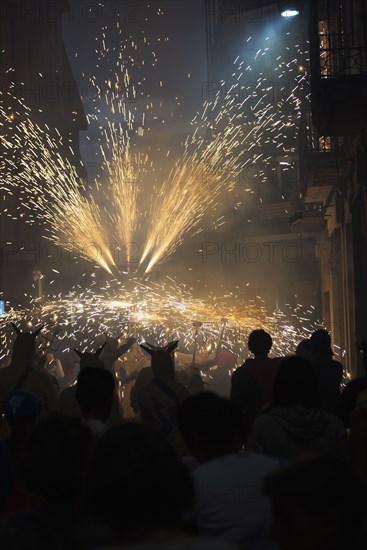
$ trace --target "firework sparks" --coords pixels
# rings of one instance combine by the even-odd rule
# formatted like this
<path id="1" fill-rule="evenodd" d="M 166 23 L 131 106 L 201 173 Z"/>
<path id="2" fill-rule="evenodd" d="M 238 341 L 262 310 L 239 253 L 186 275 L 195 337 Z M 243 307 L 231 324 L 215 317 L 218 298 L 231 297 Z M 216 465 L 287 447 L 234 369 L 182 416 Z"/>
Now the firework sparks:
<path id="1" fill-rule="evenodd" d="M 11 187 L 17 186 L 21 190 L 23 206 L 30 211 L 28 222 L 34 222 L 34 211 L 38 216 L 37 220 L 46 225 L 45 237 L 61 245 L 66 249 L 74 253 L 79 252 L 82 257 L 90 258 L 111 274 L 114 263 L 109 246 L 108 237 L 103 220 L 105 218 L 97 201 L 92 197 L 86 195 L 83 184 L 77 174 L 76 168 L 62 152 L 62 138 L 56 130 L 59 139 L 50 137 L 50 131 L 47 126 L 43 129 L 26 116 L 23 120 L 19 121 L 14 132 L 12 146 L 22 150 L 22 154 L 18 160 L 16 173 L 10 170 L 8 182 Z M 5 116 L 5 111 L 1 108 L 0 115 Z M 18 105 L 23 106 L 20 100 Z"/>
<path id="2" fill-rule="evenodd" d="M 258 183 L 266 181 L 265 167 L 270 165 L 272 157 L 264 152 L 270 145 L 283 153 L 282 171 L 289 170 L 292 148 L 287 148 L 284 142 L 290 140 L 290 130 L 294 131 L 293 141 L 297 139 L 297 120 L 301 115 L 301 102 L 299 97 L 306 80 L 304 55 L 297 44 L 295 58 L 289 62 L 290 54 L 283 61 L 280 55 L 274 62 L 274 72 L 281 78 L 288 72 L 294 85 L 280 98 L 278 102 L 269 100 L 270 83 L 264 73 L 259 72 L 255 90 L 247 85 L 244 75 L 252 73 L 264 55 L 270 55 L 268 47 L 258 49 L 252 63 L 246 66 L 239 55 L 235 61 L 233 77 L 235 82 L 228 90 L 224 81 L 211 101 L 205 101 L 201 113 L 196 115 L 192 122 L 193 131 L 189 134 L 170 171 L 169 176 L 143 192 L 142 175 L 155 170 L 149 155 L 139 151 L 145 130 L 149 131 L 149 121 L 155 118 L 152 101 L 142 113 L 133 102 L 143 93 L 131 81 L 126 59 L 135 68 L 137 64 L 127 53 L 125 43 L 120 50 L 108 46 L 108 34 L 104 27 L 98 59 L 106 62 L 112 51 L 117 58 L 115 65 L 111 64 L 111 77 L 103 89 L 95 76 L 89 77 L 98 98 L 103 99 L 109 115 L 102 115 L 98 101 L 88 114 L 88 120 L 100 125 L 104 181 L 87 189 L 65 152 L 73 154 L 58 132 L 52 137 L 48 127 L 42 128 L 33 123 L 29 109 L 18 99 L 19 109 L 26 113 L 25 119 L 14 126 L 11 141 L 4 135 L 4 149 L 15 147 L 22 153 L 20 162 L 9 156 L 4 164 L 4 190 L 10 194 L 12 185 L 19 187 L 29 223 L 37 221 L 46 225 L 47 238 L 97 263 L 111 275 L 117 269 L 111 251 L 116 239 L 126 251 L 127 264 L 131 263 L 130 248 L 139 227 L 145 243 L 139 263 L 147 273 L 158 263 L 167 260 L 190 231 L 200 231 L 200 225 L 206 214 L 222 207 L 221 194 L 235 190 L 240 172 L 250 165 L 262 166 L 257 175 Z M 11 127 L 15 113 L 2 110 L 2 117 Z M 145 51 L 152 47 L 143 35 Z M 153 67 L 157 58 L 155 52 L 150 51 Z M 245 97 L 239 100 L 238 90 L 245 91 Z M 131 46 L 135 52 L 137 47 L 134 41 Z M 79 221 L 75 224 L 69 223 L 71 219 Z"/>
<path id="3" fill-rule="evenodd" d="M 269 314 L 261 297 L 249 299 L 239 290 L 218 296 L 211 293 L 206 300 L 195 298 L 186 287 L 169 278 L 163 283 L 143 283 L 132 277 L 127 285 L 115 280 L 98 289 L 95 283 L 87 289 L 73 288 L 67 296 L 50 296 L 43 305 L 33 304 L 33 308 L 26 310 L 12 310 L 0 319 L 0 334 L 2 358 L 8 354 L 12 331 L 8 328 L 11 321 L 21 325 L 24 330 L 30 330 L 44 322 L 50 335 L 57 331 L 61 352 L 69 354 L 71 349 L 78 347 L 82 350 L 88 349 L 106 333 L 117 336 L 133 336 L 141 340 L 151 341 L 161 344 L 171 339 L 180 339 L 179 351 L 188 354 L 193 350 L 195 335 L 195 324 L 200 321 L 197 341 L 199 354 L 214 348 L 223 328 L 223 319 L 227 319 L 222 346 L 242 358 L 248 355 L 246 344 L 249 333 L 254 329 L 263 328 L 271 333 L 274 341 L 272 352 L 275 356 L 294 353 L 297 345 L 302 339 L 309 337 L 312 331 L 321 326 L 316 320 L 313 308 L 299 305 L 284 312 L 278 310 Z"/>

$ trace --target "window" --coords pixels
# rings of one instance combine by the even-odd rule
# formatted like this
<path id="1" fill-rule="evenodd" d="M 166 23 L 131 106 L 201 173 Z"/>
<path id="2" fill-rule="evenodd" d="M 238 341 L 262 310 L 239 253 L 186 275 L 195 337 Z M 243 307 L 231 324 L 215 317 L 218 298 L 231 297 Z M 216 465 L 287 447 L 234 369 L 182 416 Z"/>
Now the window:
<path id="1" fill-rule="evenodd" d="M 320 50 L 320 78 L 331 78 L 343 75 L 367 74 L 367 55 L 366 0 L 320 0 L 318 4 L 318 30 Z"/>

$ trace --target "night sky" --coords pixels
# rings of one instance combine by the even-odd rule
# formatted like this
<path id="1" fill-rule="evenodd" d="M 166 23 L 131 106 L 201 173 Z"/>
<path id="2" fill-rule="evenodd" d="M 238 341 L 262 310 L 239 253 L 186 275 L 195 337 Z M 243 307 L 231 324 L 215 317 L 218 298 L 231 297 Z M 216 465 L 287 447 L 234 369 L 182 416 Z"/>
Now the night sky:
<path id="1" fill-rule="evenodd" d="M 96 8 L 97 3 L 89 3 L 96 9 L 87 13 L 79 3 L 71 4 L 71 11 L 64 19 L 64 39 L 73 73 L 83 98 L 83 105 L 87 115 L 97 108 L 104 109 L 103 101 L 94 101 L 94 94 L 88 86 L 89 78 L 94 74 L 98 84 L 103 87 L 115 69 L 121 45 L 126 43 L 127 64 L 133 80 L 141 82 L 139 89 L 139 97 L 131 108 L 138 110 L 148 102 L 153 101 L 156 120 L 151 125 L 152 129 L 150 134 L 144 137 L 144 144 L 157 143 L 159 135 L 159 146 L 163 151 L 186 137 L 190 121 L 202 104 L 202 84 L 207 78 L 205 39 L 205 27 L 201 1 L 196 0 L 182 1 L 144 2 L 146 1 L 128 2 L 110 0 Z M 85 163 L 93 162 L 98 147 L 93 139 L 98 133 L 93 121 L 87 131 L 81 133 L 81 152 Z M 105 29 L 106 43 L 111 52 L 100 63 L 95 50 L 101 48 L 103 29 Z M 136 43 L 140 52 L 133 49 L 132 42 Z M 151 44 L 143 44 L 144 35 Z M 145 65 L 141 66 L 141 59 L 145 59 Z M 118 33 L 117 22 L 122 32 Z M 110 117 L 110 113 L 106 109 L 106 116 Z M 157 58 L 152 55 L 153 50 Z M 87 134 L 91 141 L 86 138 Z"/>

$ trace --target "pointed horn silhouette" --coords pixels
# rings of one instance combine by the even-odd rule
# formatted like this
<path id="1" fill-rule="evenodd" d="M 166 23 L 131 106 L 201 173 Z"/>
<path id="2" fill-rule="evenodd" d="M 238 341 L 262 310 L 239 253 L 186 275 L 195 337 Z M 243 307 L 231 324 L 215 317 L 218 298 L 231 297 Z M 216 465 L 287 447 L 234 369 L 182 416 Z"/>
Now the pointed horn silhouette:
<path id="1" fill-rule="evenodd" d="M 143 344 L 139 344 L 140 347 L 144 350 L 150 355 L 153 356 L 156 350 L 152 349 L 147 346 Z"/>
<path id="2" fill-rule="evenodd" d="M 165 345 L 163 349 L 168 352 L 171 353 L 178 347 L 179 340 L 174 340 L 176 341 L 169 342 L 169 343 Z"/>
<path id="3" fill-rule="evenodd" d="M 83 354 L 81 351 L 75 348 L 74 350 L 77 355 L 81 358 L 82 358 Z"/>
<path id="4" fill-rule="evenodd" d="M 11 322 L 11 324 L 13 328 L 17 335 L 21 334 L 20 329 L 14 324 L 16 323 Z"/>
<path id="5" fill-rule="evenodd" d="M 41 331 L 44 327 L 46 325 L 42 324 L 41 326 L 32 333 L 34 337 L 37 337 Z"/>
<path id="6" fill-rule="evenodd" d="M 158 346 L 154 344 L 148 343 L 150 342 L 145 342 L 145 345 L 149 346 L 150 349 L 156 351 L 159 349 L 159 346 Z"/>
<path id="7" fill-rule="evenodd" d="M 107 343 L 106 341 L 95 353 L 95 354 L 98 358 L 100 354 L 106 345 Z"/>

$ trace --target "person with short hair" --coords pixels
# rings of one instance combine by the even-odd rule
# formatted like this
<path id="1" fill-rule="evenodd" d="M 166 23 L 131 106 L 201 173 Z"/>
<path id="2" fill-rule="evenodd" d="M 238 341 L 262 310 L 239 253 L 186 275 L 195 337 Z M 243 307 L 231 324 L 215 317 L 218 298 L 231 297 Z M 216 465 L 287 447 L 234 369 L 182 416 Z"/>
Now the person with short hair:
<path id="1" fill-rule="evenodd" d="M 59 412 L 66 415 L 81 418 L 81 413 L 80 406 L 76 398 L 76 391 L 77 385 L 75 384 L 64 389 L 61 393 L 58 400 L 58 408 Z M 80 358 L 80 370 L 79 375 L 86 367 L 92 367 L 104 370 L 104 364 L 100 357 L 103 347 L 103 346 L 93 352 L 81 352 L 78 350 L 74 350 Z M 121 424 L 122 419 L 121 415 L 122 411 L 120 405 L 120 400 L 116 386 L 113 401 L 107 423 L 111 426 L 116 426 Z"/>
<path id="2" fill-rule="evenodd" d="M 233 546 L 213 539 L 203 539 L 197 535 L 193 514 L 195 497 L 193 483 L 188 472 L 178 459 L 162 433 L 150 427 L 134 422 L 128 422 L 120 427 L 112 429 L 99 439 L 93 452 L 86 472 L 84 489 L 81 501 L 81 511 L 84 519 L 81 532 L 85 541 L 83 547 L 103 548 L 112 547 L 128 550 L 146 549 L 167 550 L 237 550 Z"/>
<path id="3" fill-rule="evenodd" d="M 177 413 L 180 430 L 192 455 L 200 464 L 191 471 L 196 490 L 196 520 L 200 534 L 230 541 L 239 545 L 240 548 L 269 548 L 266 532 L 270 519 L 270 502 L 261 493 L 262 479 L 268 474 L 278 468 L 280 462 L 275 459 L 247 452 L 241 452 L 249 429 L 241 410 L 235 403 L 209 392 L 205 392 L 190 397 L 182 403 Z"/>
<path id="4" fill-rule="evenodd" d="M 262 329 L 252 331 L 249 336 L 248 345 L 250 352 L 254 354 L 255 358 L 249 358 L 233 373 L 231 382 L 230 399 L 239 405 L 246 413 L 249 419 L 253 421 L 267 405 L 271 402 L 274 383 L 279 363 L 278 358 L 269 358 L 268 355 L 272 346 L 272 339 L 270 335 Z"/>

